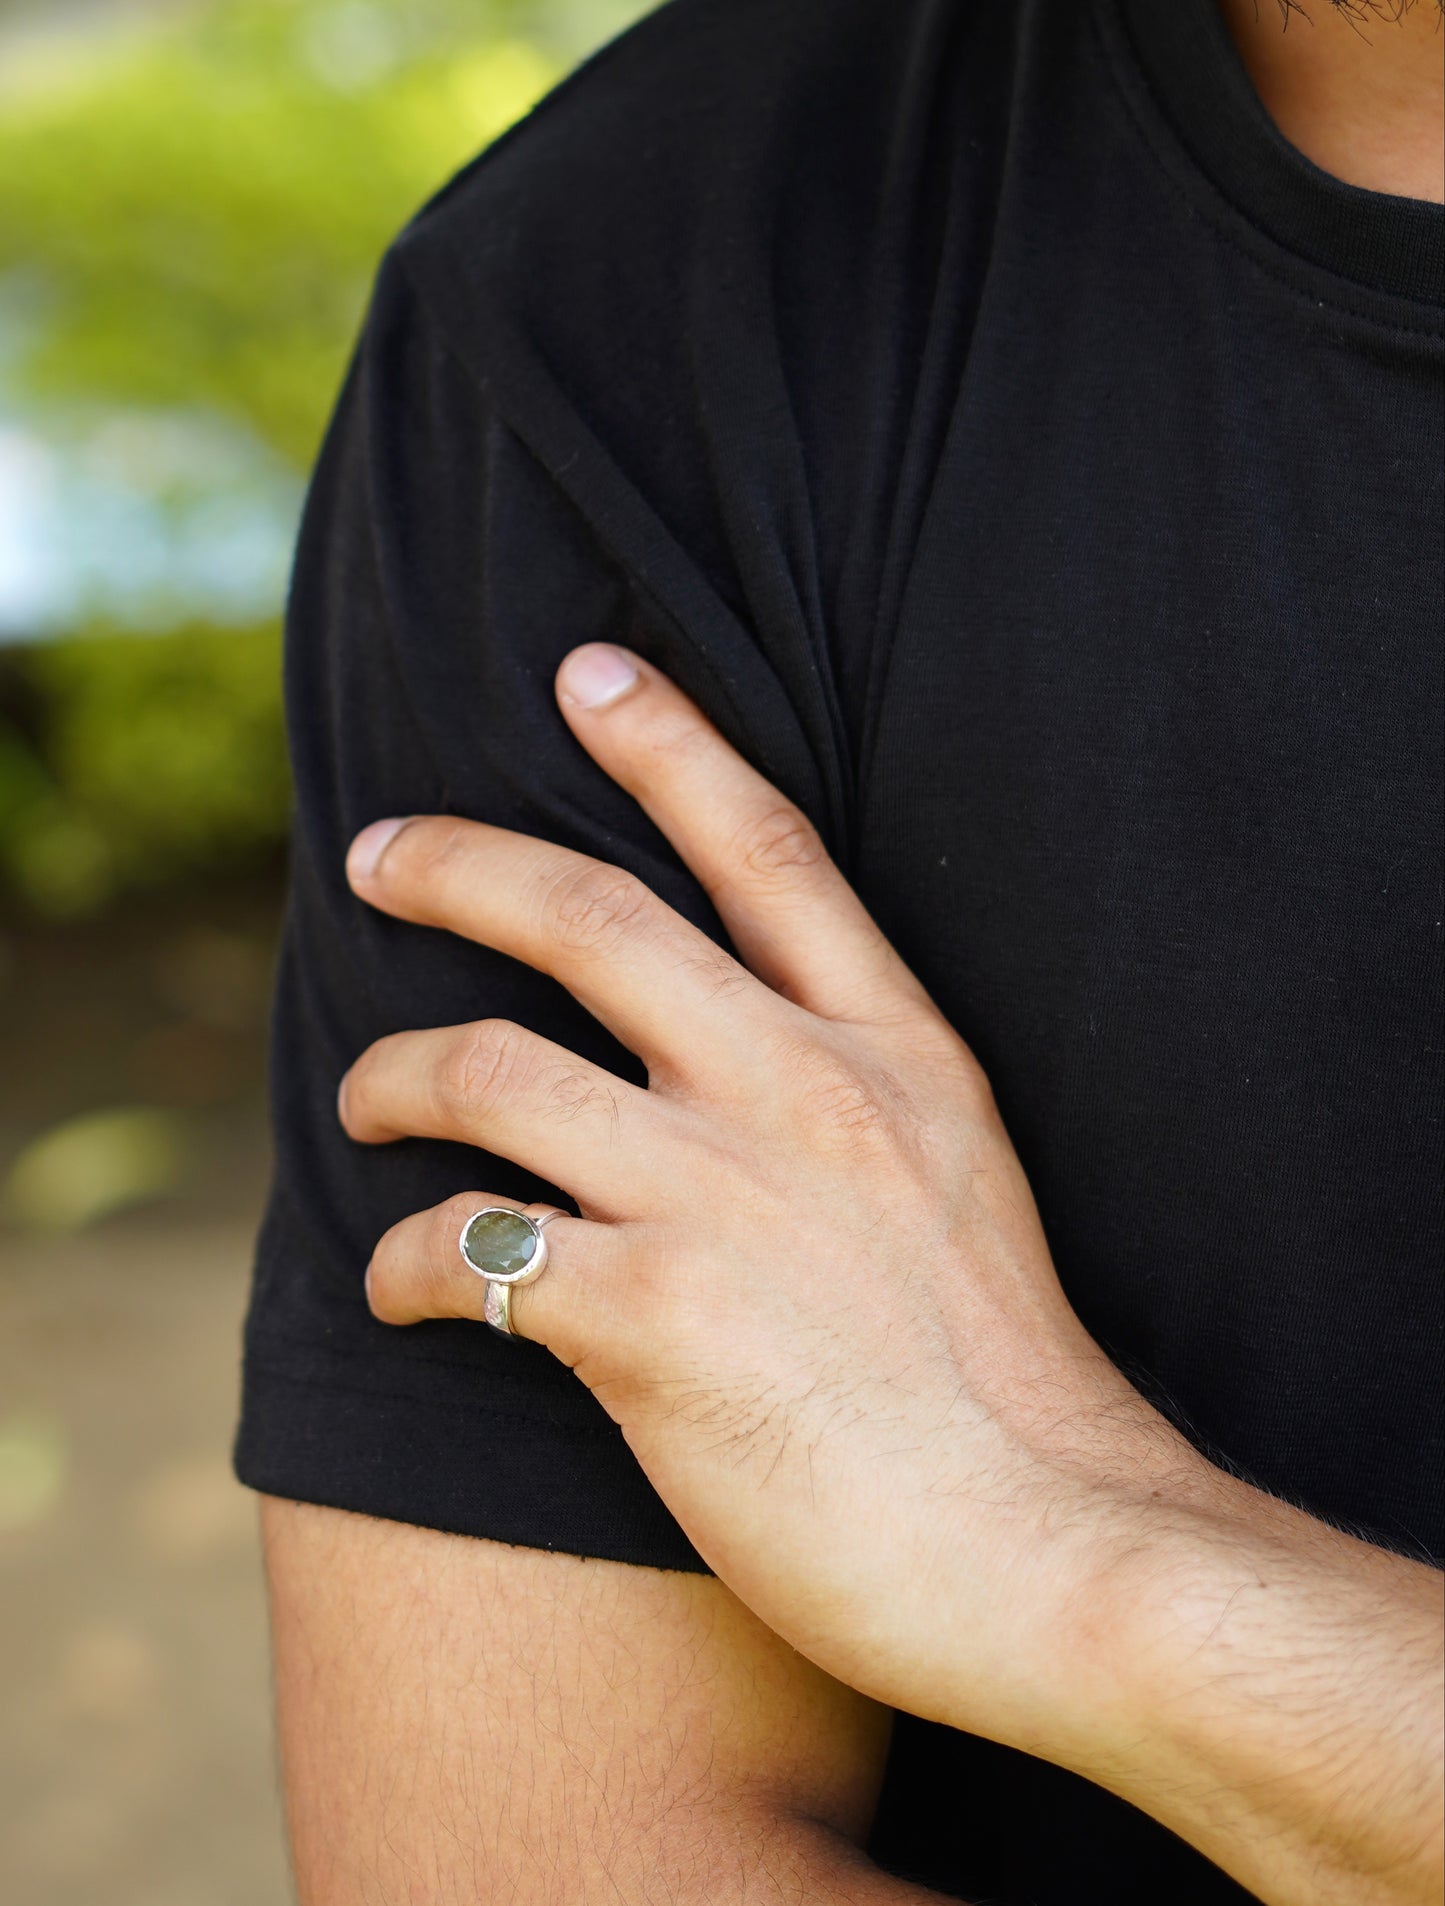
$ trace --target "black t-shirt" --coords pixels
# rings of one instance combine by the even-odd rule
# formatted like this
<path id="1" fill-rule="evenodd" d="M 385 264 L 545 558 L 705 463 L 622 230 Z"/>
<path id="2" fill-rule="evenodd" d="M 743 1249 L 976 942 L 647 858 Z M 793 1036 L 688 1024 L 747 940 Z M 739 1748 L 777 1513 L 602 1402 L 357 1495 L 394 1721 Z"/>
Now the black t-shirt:
<path id="1" fill-rule="evenodd" d="M 1335 182 L 1290 149 L 1261 110 L 1210 0 L 676 0 L 601 55 L 438 196 L 391 246 L 312 488 L 290 601 L 287 683 L 299 796 L 293 890 L 275 1017 L 276 1176 L 249 1319 L 239 1474 L 257 1488 L 461 1533 L 675 1569 L 700 1565 L 599 1407 L 548 1353 L 457 1322 L 391 1331 L 368 1316 L 361 1271 L 386 1226 L 461 1189 L 566 1200 L 510 1163 L 431 1141 L 362 1150 L 335 1123 L 336 1080 L 371 1039 L 400 1028 L 509 1016 L 639 1081 L 643 1072 L 555 983 L 488 950 L 370 913 L 343 883 L 352 832 L 387 813 L 454 810 L 620 862 L 719 938 L 717 917 L 663 839 L 571 739 L 553 706 L 552 671 L 579 640 L 613 636 L 656 660 L 810 814 L 875 915 L 982 1060 L 1035 1191 L 1064 1286 L 1093 1335 L 1204 1448 L 1266 1487 L 1410 1552 L 1440 1553 L 1439 1290 L 1441 1069 L 1442 212 Z M 885 1864 L 965 1897 L 1040 1906 L 1230 1901 L 1240 1891 L 1160 1828 L 1082 1781 L 1017 1754 L 909 1720 L 900 1724 L 874 1845 Z"/>

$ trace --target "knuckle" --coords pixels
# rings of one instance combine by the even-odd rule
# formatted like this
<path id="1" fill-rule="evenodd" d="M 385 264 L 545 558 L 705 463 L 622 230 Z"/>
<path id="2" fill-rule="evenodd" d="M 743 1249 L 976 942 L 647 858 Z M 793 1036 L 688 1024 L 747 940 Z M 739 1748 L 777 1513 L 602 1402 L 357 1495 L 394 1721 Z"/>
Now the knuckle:
<path id="1" fill-rule="evenodd" d="M 886 1124 L 886 1110 L 879 1097 L 861 1080 L 854 1078 L 842 1078 L 817 1085 L 808 1098 L 812 1122 L 846 1138 L 863 1139 L 877 1132 Z"/>
<path id="2" fill-rule="evenodd" d="M 795 1102 L 809 1142 L 825 1152 L 871 1150 L 892 1145 L 896 1109 L 892 1093 L 878 1077 L 835 1054 L 811 1046 L 794 1058 Z"/>
<path id="3" fill-rule="evenodd" d="M 561 1063 L 547 1073 L 541 1096 L 544 1111 L 559 1122 L 569 1122 L 588 1114 L 601 1112 L 607 1116 L 615 1128 L 620 1112 L 617 1096 L 584 1067 Z"/>
<path id="4" fill-rule="evenodd" d="M 745 877 L 760 883 L 773 883 L 780 877 L 819 865 L 826 857 L 822 840 L 813 824 L 798 809 L 784 803 L 752 817 L 739 829 L 733 844 L 736 860 Z"/>
<path id="5" fill-rule="evenodd" d="M 984 1123 L 999 1117 L 991 1081 L 970 1046 L 949 1023 L 937 1015 L 919 1021 L 903 1038 L 909 1052 L 912 1073 L 933 1100 L 949 1109 L 949 1116 Z"/>
<path id="6" fill-rule="evenodd" d="M 465 1029 L 443 1067 L 440 1093 L 447 1107 L 473 1118 L 486 1114 L 515 1091 L 527 1067 L 529 1040 L 524 1028 L 504 1019 L 481 1020 Z"/>
<path id="7" fill-rule="evenodd" d="M 569 952 L 585 954 L 604 952 L 645 923 L 655 903 L 652 894 L 640 880 L 623 870 L 599 862 L 568 871 L 555 882 L 545 900 L 544 921 L 548 935 Z"/>
<path id="8" fill-rule="evenodd" d="M 739 993 L 745 993 L 756 984 L 750 973 L 722 949 L 709 942 L 687 956 L 682 963 L 706 990 L 710 999 L 717 1000 Z"/>

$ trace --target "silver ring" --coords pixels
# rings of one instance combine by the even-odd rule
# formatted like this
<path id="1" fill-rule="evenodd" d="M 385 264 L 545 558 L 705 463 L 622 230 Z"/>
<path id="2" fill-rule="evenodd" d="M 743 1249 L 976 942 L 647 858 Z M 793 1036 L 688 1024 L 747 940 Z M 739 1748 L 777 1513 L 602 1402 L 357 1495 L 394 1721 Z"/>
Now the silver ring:
<path id="1" fill-rule="evenodd" d="M 460 1253 L 468 1268 L 485 1280 L 484 1319 L 499 1334 L 515 1339 L 518 1335 L 511 1323 L 511 1290 L 517 1286 L 532 1282 L 543 1273 L 548 1257 L 548 1242 L 543 1229 L 553 1217 L 567 1215 L 554 1206 L 535 1204 L 520 1212 L 511 1206 L 489 1205 L 470 1213 L 464 1223 L 458 1241 Z"/>

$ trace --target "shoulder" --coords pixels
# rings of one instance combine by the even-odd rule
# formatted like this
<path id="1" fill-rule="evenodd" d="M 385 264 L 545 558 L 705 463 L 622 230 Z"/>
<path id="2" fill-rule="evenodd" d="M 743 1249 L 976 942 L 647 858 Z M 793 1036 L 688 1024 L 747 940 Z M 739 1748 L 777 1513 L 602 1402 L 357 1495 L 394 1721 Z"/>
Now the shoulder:
<path id="1" fill-rule="evenodd" d="M 982 10 L 962 0 L 673 0 L 603 49 L 425 205 L 394 242 L 387 266 L 405 273 L 466 356 L 496 327 L 520 329 L 552 361 L 589 360 L 588 341 L 600 330 L 656 324 L 675 336 L 687 324 L 689 298 L 746 277 L 799 241 L 808 245 L 810 283 L 823 288 L 828 272 L 856 273 L 859 250 L 875 240 L 888 184 L 937 106 L 937 90 L 963 20 Z"/>
<path id="2" fill-rule="evenodd" d="M 413 255 L 454 246 L 478 247 L 497 263 L 505 262 L 509 245 L 560 218 L 572 238 L 586 237 L 585 214 L 600 215 L 607 238 L 639 241 L 700 208 L 726 176 L 767 174 L 801 141 L 819 138 L 819 109 L 828 107 L 851 144 L 864 130 L 857 122 L 859 88 L 884 84 L 878 62 L 887 43 L 907 42 L 909 22 L 927 7 L 916 0 L 881 6 L 874 0 L 671 0 L 603 48 L 553 91 L 532 113 L 459 172 L 413 219 L 398 243 Z"/>
<path id="3" fill-rule="evenodd" d="M 495 590 L 501 527 L 528 556 L 530 586 L 561 509 L 605 586 L 625 588 L 638 631 L 667 629 L 748 707 L 754 756 L 781 780 L 780 760 L 838 761 L 842 718 L 820 678 L 836 645 L 865 649 L 876 621 L 878 577 L 916 537 L 975 311 L 1015 90 L 1011 76 L 1037 11 L 1019 0 L 672 0 L 590 62 L 424 206 L 388 249 L 365 339 L 374 443 L 412 448 L 394 493 L 416 499 L 395 512 L 455 562 L 486 563 Z M 816 815 L 824 801 L 800 782 L 788 790 Z M 829 766 L 831 801 L 841 813 L 844 768 Z"/>

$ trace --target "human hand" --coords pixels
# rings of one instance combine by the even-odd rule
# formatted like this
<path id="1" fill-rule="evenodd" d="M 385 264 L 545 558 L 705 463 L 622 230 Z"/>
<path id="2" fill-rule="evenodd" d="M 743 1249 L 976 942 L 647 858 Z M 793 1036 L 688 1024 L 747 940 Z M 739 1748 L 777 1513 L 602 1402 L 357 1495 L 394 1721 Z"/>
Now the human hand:
<path id="1" fill-rule="evenodd" d="M 465 935 L 550 972 L 647 1064 L 644 1091 L 519 1026 L 499 1021 L 388 1036 L 362 1054 L 343 1081 L 340 1116 L 351 1137 L 370 1144 L 417 1135 L 467 1142 L 511 1158 L 574 1195 L 584 1216 L 551 1222 L 547 1270 L 512 1296 L 512 1324 L 570 1365 L 618 1423 L 648 1475 L 708 1563 L 768 1624 L 835 1676 L 891 1704 L 1026 1745 L 1060 1724 L 1059 1664 L 1112 1506 L 1185 1457 L 1173 1435 L 1088 1338 L 1060 1288 L 1031 1194 L 981 1069 L 842 878 L 803 816 L 749 767 L 667 678 L 634 657 L 635 681 L 589 708 L 584 685 L 616 651 L 595 644 L 572 654 L 558 675 L 561 709 L 581 744 L 644 807 L 710 894 L 744 963 L 733 959 L 627 873 L 547 842 L 456 817 L 374 823 L 354 843 L 347 867 L 355 892 L 384 912 Z M 384 1322 L 481 1315 L 486 1288 L 457 1250 L 466 1217 L 497 1199 L 481 1191 L 404 1220 L 379 1242 L 368 1275 L 369 1302 Z"/>

